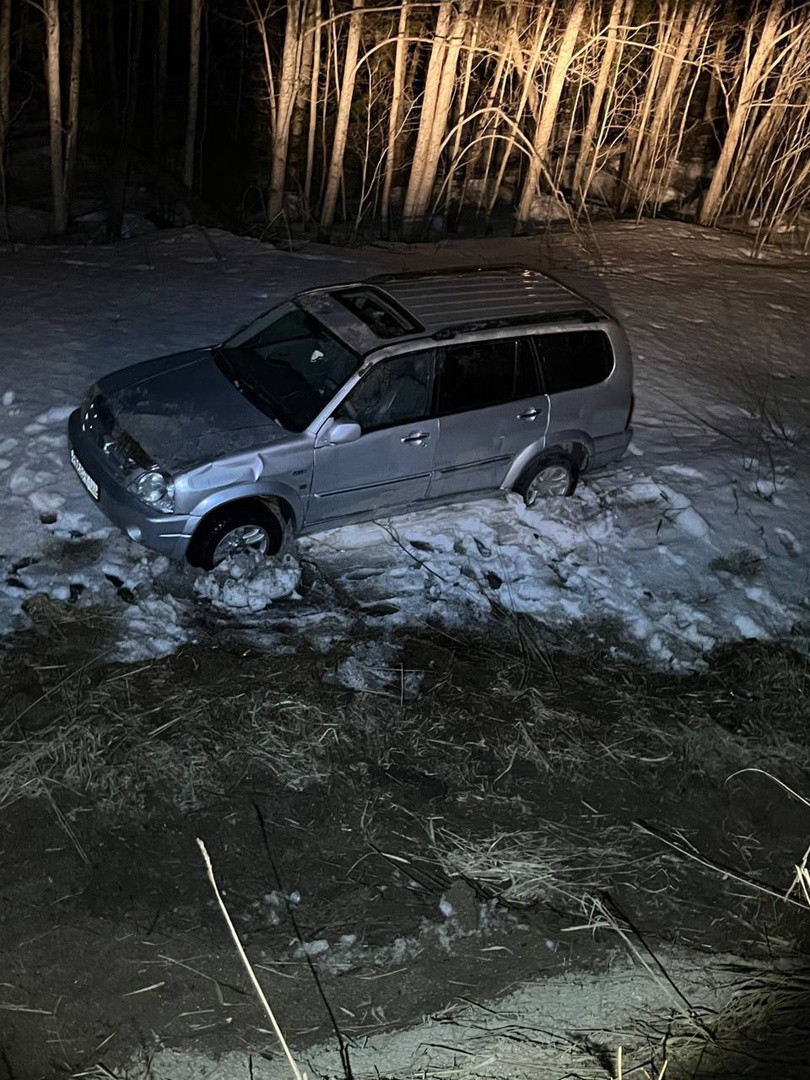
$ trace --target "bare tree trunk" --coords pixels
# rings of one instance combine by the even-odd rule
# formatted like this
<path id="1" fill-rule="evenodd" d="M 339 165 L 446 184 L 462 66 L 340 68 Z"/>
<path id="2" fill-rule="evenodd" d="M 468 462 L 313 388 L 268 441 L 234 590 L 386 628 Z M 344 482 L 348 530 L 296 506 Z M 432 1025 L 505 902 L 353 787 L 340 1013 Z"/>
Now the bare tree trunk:
<path id="1" fill-rule="evenodd" d="M 768 59 L 777 39 L 783 8 L 783 0 L 773 0 L 768 9 L 757 46 L 747 68 L 743 73 L 737 100 L 728 122 L 728 127 L 719 158 L 698 215 L 699 224 L 709 225 L 715 222 L 721 211 L 726 191 L 726 184 L 749 111 Z"/>
<path id="2" fill-rule="evenodd" d="M 639 157 L 644 151 L 647 139 L 647 126 L 653 113 L 654 105 L 663 71 L 667 64 L 669 44 L 672 33 L 671 9 L 668 0 L 664 0 L 660 7 L 656 38 L 641 105 L 634 123 L 634 128 L 628 138 L 628 147 L 624 157 L 623 168 L 623 189 L 620 196 L 619 208 L 622 213 L 627 208 L 636 194 L 632 185 L 633 179 L 637 174 L 637 164 Z"/>
<path id="3" fill-rule="evenodd" d="M 636 194 L 639 212 L 643 208 L 651 189 L 655 191 L 655 201 L 657 206 L 661 196 L 654 177 L 661 142 L 677 110 L 677 99 L 680 92 L 679 82 L 683 68 L 702 32 L 704 8 L 698 3 L 693 3 L 686 13 L 682 23 L 673 21 L 673 33 L 675 48 L 669 63 L 666 76 L 657 94 L 652 108 L 650 124 L 632 172 L 628 178 L 629 189 Z"/>
<path id="4" fill-rule="evenodd" d="M 625 5 L 625 0 L 614 0 L 610 15 L 605 46 L 600 62 L 599 71 L 591 100 L 586 123 L 581 141 L 573 178 L 572 187 L 575 198 L 582 204 L 587 192 L 587 187 L 583 185 L 583 178 L 589 175 L 590 163 L 595 153 L 594 141 L 610 77 L 613 71 L 613 63 L 618 43 L 618 27 Z"/>
<path id="5" fill-rule="evenodd" d="M 513 23 L 510 32 L 515 63 L 523 66 L 523 76 L 521 94 L 514 116 L 515 127 L 510 134 L 503 152 L 497 175 L 488 197 L 486 209 L 487 218 L 493 213 L 508 165 L 517 142 L 517 135 L 527 103 L 531 105 L 533 93 L 536 94 L 535 76 L 543 54 L 543 46 L 553 13 L 553 5 L 550 4 L 542 25 L 537 19 L 535 34 L 531 44 L 528 61 L 523 63 L 517 24 Z M 540 114 L 535 112 L 536 117 Z"/>
<path id="6" fill-rule="evenodd" d="M 295 100 L 290 128 L 290 148 L 288 154 L 288 171 L 294 179 L 299 193 L 303 194 L 302 164 L 305 160 L 306 148 L 305 131 L 314 59 L 314 25 L 318 18 L 317 0 L 304 0 L 300 28 L 300 59 L 296 74 Z"/>
<path id="7" fill-rule="evenodd" d="M 158 0 L 158 32 L 153 110 L 153 152 L 156 162 L 162 166 L 165 159 L 164 136 L 165 132 L 165 114 L 167 91 L 169 28 L 169 0 Z"/>
<path id="8" fill-rule="evenodd" d="M 138 104 L 140 60 L 143 35 L 144 4 L 139 3 L 129 8 L 128 23 L 126 78 L 123 101 L 119 123 L 120 127 L 118 150 L 111 170 L 108 201 L 107 231 L 111 238 L 119 238 L 122 230 L 125 207 L 130 155 Z"/>
<path id="9" fill-rule="evenodd" d="M 390 110 L 389 116 L 387 146 L 384 177 L 381 198 L 381 217 L 383 236 L 387 238 L 391 234 L 390 205 L 390 196 L 396 164 L 395 158 L 404 96 L 404 85 L 407 51 L 407 34 L 409 11 L 409 0 L 402 0 L 399 17 Z"/>
<path id="10" fill-rule="evenodd" d="M 305 220 L 308 224 L 311 216 L 312 182 L 314 170 L 318 107 L 318 97 L 320 81 L 321 47 L 321 0 L 315 0 L 313 7 L 314 30 L 313 55 L 309 94 L 309 117 L 305 174 L 303 196 L 303 211 Z"/>
<path id="11" fill-rule="evenodd" d="M 105 106 L 113 120 L 111 126 L 115 125 L 121 113 L 119 93 L 118 74 L 118 66 L 115 31 L 115 9 L 116 0 L 105 0 L 106 20 L 107 74 L 109 82 L 109 101 L 105 102 Z"/>
<path id="12" fill-rule="evenodd" d="M 83 21 L 82 0 L 72 0 L 72 37 L 69 76 L 69 86 L 67 130 L 65 153 L 65 167 L 64 184 L 66 211 L 69 215 L 73 194 L 77 153 L 83 36 Z"/>
<path id="13" fill-rule="evenodd" d="M 63 233 L 67 226 L 67 209 L 64 186 L 64 162 L 60 68 L 60 28 L 58 0 L 44 0 L 44 5 L 46 37 L 46 77 L 48 93 L 50 143 L 50 162 L 54 232 Z"/>
<path id="14" fill-rule="evenodd" d="M 199 94 L 200 44 L 202 5 L 204 0 L 191 0 L 190 29 L 190 45 L 187 118 L 184 153 L 183 178 L 184 185 L 188 188 L 193 186 L 194 174 Z"/>
<path id="15" fill-rule="evenodd" d="M 410 165 L 408 185 L 403 212 L 403 227 L 406 234 L 414 228 L 412 218 L 416 194 L 421 184 L 422 176 L 427 166 L 428 145 L 434 116 L 444 58 L 447 47 L 446 43 L 449 32 L 451 16 L 451 0 L 441 0 L 432 41 L 431 53 L 426 74 L 420 113 L 420 122 L 415 146 Z"/>
<path id="16" fill-rule="evenodd" d="M 755 184 L 757 173 L 761 171 L 763 162 L 772 162 L 776 159 L 775 144 L 788 128 L 790 122 L 787 114 L 791 111 L 791 96 L 796 88 L 804 81 L 803 72 L 808 58 L 795 39 L 783 52 L 783 62 L 776 84 L 767 101 L 763 102 L 757 122 L 744 132 L 737 156 L 737 163 L 729 182 L 727 190 L 728 199 L 734 208 L 743 205 Z"/>
<path id="17" fill-rule="evenodd" d="M 288 0 L 286 7 L 287 11 L 282 59 L 277 98 L 276 119 L 273 136 L 271 173 L 268 200 L 268 220 L 272 221 L 282 213 L 291 123 L 297 93 L 302 41 L 301 37 L 303 8 L 302 0 Z"/>
<path id="18" fill-rule="evenodd" d="M 332 153 L 328 170 L 318 233 L 319 242 L 327 243 L 330 241 L 336 204 L 343 171 L 343 164 L 351 109 L 358 66 L 357 62 L 361 35 L 363 12 L 363 0 L 353 0 L 345 52 L 342 83 L 341 83 L 333 141 Z"/>
<path id="19" fill-rule="evenodd" d="M 478 0 L 478 8 L 472 20 L 472 25 L 467 44 L 467 54 L 462 81 L 452 146 L 449 157 L 450 163 L 446 180 L 445 212 L 446 226 L 454 201 L 460 211 L 460 200 L 454 198 L 453 187 L 462 140 L 465 133 L 465 120 L 473 67 L 481 21 L 484 0 Z"/>
<path id="20" fill-rule="evenodd" d="M 11 0 L 0 0 L 0 167 L 4 158 L 10 120 L 10 55 L 11 33 Z"/>
<path id="21" fill-rule="evenodd" d="M 468 16 L 472 0 L 462 0 L 457 13 L 451 24 L 452 13 L 450 0 L 442 0 L 437 21 L 436 33 L 428 69 L 416 145 L 403 210 L 403 230 L 407 238 L 412 236 L 420 228 L 429 207 L 433 187 L 438 169 L 441 145 L 446 128 L 455 82 L 458 57 L 464 38 Z"/>
<path id="22" fill-rule="evenodd" d="M 534 135 L 533 150 L 526 173 L 516 215 L 516 231 L 522 230 L 528 222 L 533 199 L 537 193 L 541 170 L 547 163 L 557 113 L 564 85 L 586 9 L 586 0 L 574 0 L 556 59 L 546 86 L 541 112 Z"/>
<path id="23" fill-rule="evenodd" d="M 6 239 L 11 240 L 7 208 L 6 177 L 5 169 L 7 145 L 10 123 L 10 55 L 11 33 L 11 0 L 0 0 L 0 213 L 2 220 L 0 227 L 0 234 L 5 233 Z"/>

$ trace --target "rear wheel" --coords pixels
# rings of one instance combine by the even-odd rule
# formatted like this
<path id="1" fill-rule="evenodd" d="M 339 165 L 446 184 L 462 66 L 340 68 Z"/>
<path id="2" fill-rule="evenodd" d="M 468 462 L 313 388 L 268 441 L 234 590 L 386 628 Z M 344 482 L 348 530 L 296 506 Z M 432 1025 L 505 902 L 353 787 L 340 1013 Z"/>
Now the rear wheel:
<path id="1" fill-rule="evenodd" d="M 279 511 L 258 502 L 227 509 L 202 522 L 194 536 L 188 552 L 188 561 L 193 565 L 209 570 L 231 556 L 244 553 L 255 553 L 265 556 L 277 555 L 282 548 L 286 526 Z"/>
<path id="2" fill-rule="evenodd" d="M 530 507 L 546 498 L 570 496 L 575 492 L 579 477 L 579 468 L 568 453 L 558 452 L 541 457 L 527 467 L 515 485 L 515 490 L 522 495 L 527 506 Z"/>

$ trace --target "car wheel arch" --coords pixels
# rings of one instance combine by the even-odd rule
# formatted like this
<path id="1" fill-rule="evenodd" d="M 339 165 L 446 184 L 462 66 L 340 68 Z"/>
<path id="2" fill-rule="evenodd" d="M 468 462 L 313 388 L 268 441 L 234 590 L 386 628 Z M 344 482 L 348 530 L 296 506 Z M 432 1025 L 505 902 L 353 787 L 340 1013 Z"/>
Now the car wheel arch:
<path id="1" fill-rule="evenodd" d="M 202 521 L 217 511 L 232 510 L 236 504 L 257 501 L 266 506 L 275 506 L 281 510 L 286 522 L 297 532 L 304 521 L 304 507 L 299 495 L 286 485 L 239 485 L 232 487 L 224 488 L 207 496 L 197 504 L 190 514 L 187 533 L 194 534 Z"/>
<path id="2" fill-rule="evenodd" d="M 295 533 L 295 517 L 290 503 L 282 497 L 274 495 L 248 495 L 222 501 L 206 513 L 195 520 L 195 527 L 191 535 L 186 551 L 186 559 L 193 566 L 200 565 L 198 549 L 211 529 L 219 523 L 229 518 L 242 516 L 251 517 L 251 512 L 264 515 L 271 511 L 281 518 L 280 543 L 284 544 L 284 530 L 285 526 Z"/>
<path id="3" fill-rule="evenodd" d="M 552 440 L 542 439 L 528 447 L 513 460 L 502 486 L 503 490 L 512 490 L 526 471 L 527 467 L 542 457 L 561 453 L 567 455 L 574 461 L 579 473 L 585 472 L 593 458 L 594 446 L 592 439 L 583 432 L 577 431 L 556 432 Z"/>

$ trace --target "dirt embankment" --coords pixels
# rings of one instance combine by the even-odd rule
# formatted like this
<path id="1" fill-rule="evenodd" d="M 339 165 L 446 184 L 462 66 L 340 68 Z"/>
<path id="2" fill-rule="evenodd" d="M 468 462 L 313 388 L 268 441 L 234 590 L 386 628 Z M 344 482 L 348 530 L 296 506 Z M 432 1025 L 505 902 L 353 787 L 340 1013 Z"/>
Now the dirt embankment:
<path id="1" fill-rule="evenodd" d="M 357 1074 L 455 1076 L 612 1075 L 618 1046 L 627 1048 L 626 1064 L 654 1071 L 666 1060 L 670 1075 L 742 1075 L 763 1056 L 785 1077 L 802 1075 L 785 1030 L 800 1031 L 808 983 L 799 973 L 810 913 L 780 900 L 807 843 L 810 811 L 764 772 L 800 790 L 807 766 L 807 660 L 787 648 L 750 645 L 715 654 L 706 673 L 684 677 L 657 675 L 602 648 L 573 654 L 549 651 L 540 625 L 506 617 L 486 635 L 413 634 L 404 642 L 400 668 L 381 672 L 375 691 L 348 691 L 335 679 L 343 654 L 266 655 L 240 646 L 190 647 L 164 660 L 129 666 L 86 662 L 105 648 L 105 617 L 50 604 L 38 614 L 38 628 L 13 642 L 0 670 L 5 717 L 0 775 L 2 879 L 0 886 L 0 1078 L 135 1076 L 151 1062 L 157 1076 L 203 1075 L 222 1053 L 234 1070 L 275 1070 L 279 1054 L 215 906 L 194 838 L 204 838 L 239 933 L 297 1054 L 311 1058 L 310 1075 L 338 1075 L 340 1039 Z M 695 1045 L 714 1071 L 694 1072 Z M 707 1012 L 730 1001 L 737 1012 Z M 408 1037 L 394 1034 L 429 1018 Z"/>

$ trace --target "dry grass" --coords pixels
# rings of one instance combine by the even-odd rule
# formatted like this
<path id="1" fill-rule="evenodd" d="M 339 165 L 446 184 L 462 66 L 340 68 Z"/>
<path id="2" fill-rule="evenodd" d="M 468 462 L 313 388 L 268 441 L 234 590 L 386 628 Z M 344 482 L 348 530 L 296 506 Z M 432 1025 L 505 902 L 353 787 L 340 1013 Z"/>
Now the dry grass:
<path id="1" fill-rule="evenodd" d="M 727 1003 L 717 1011 L 703 1014 L 703 1028 L 684 1020 L 657 1021 L 643 1026 L 640 1033 L 646 1034 L 648 1046 L 632 1055 L 633 1062 L 651 1058 L 659 1066 L 667 1062 L 666 1080 L 692 1080 L 696 1077 L 712 1078 L 745 1076 L 757 1080 L 797 1078 L 805 1076 L 806 1053 L 810 1040 L 810 973 L 806 967 L 776 965 L 769 970 L 751 967 L 747 973 L 741 964 L 739 970 L 731 972 L 733 979 L 722 991 Z"/>
<path id="2" fill-rule="evenodd" d="M 451 877 L 459 877 L 475 883 L 504 902 L 517 905 L 528 905 L 562 895 L 578 904 L 584 895 L 607 889 L 614 875 L 638 868 L 649 861 L 649 856 L 635 856 L 633 838 L 629 831 L 617 826 L 600 830 L 598 841 L 569 827 L 546 822 L 540 828 L 529 831 L 500 833 L 486 837 L 464 836 L 449 830 L 431 827 L 429 833 L 431 849 L 445 872 Z"/>

